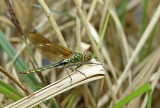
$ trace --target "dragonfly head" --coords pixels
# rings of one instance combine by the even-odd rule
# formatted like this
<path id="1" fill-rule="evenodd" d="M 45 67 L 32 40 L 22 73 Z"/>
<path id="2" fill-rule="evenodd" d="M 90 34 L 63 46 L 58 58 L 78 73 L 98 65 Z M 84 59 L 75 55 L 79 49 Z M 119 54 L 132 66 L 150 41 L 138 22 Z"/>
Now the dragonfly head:
<path id="1" fill-rule="evenodd" d="M 83 53 L 83 55 L 79 53 L 73 52 L 73 55 L 69 57 L 69 60 L 68 58 L 66 62 L 77 63 L 78 62 L 82 62 L 86 63 L 90 61 L 92 58 L 92 54 L 89 52 L 87 51 Z"/>
<path id="2" fill-rule="evenodd" d="M 83 53 L 83 60 L 84 62 L 88 62 L 92 59 L 92 55 L 91 52 L 87 51 Z"/>

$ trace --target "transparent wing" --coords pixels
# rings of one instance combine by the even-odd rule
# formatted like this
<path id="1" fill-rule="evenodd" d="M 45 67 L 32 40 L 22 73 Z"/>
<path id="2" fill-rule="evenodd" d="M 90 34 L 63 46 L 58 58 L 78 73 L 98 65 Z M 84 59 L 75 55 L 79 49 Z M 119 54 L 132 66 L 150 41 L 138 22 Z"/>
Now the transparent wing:
<path id="1" fill-rule="evenodd" d="M 53 62 L 58 62 L 69 57 L 71 55 L 72 55 L 73 52 L 66 48 L 62 46 L 57 44 L 54 42 L 52 42 L 41 36 L 39 33 L 35 32 L 30 32 L 26 34 L 27 39 L 38 48 L 42 55 L 44 56 Z"/>

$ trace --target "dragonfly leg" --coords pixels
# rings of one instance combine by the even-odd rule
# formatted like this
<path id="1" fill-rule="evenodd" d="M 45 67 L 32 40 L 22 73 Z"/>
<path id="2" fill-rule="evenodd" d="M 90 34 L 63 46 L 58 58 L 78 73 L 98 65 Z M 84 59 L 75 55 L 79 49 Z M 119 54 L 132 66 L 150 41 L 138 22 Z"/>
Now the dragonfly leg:
<path id="1" fill-rule="evenodd" d="M 85 78 L 87 78 L 85 74 L 77 69 L 82 65 L 78 66 L 74 69 L 77 71 L 81 74 L 85 76 Z M 75 71 L 69 67 L 68 67 L 71 71 Z"/>
<path id="2" fill-rule="evenodd" d="M 67 73 L 71 80 L 70 83 L 72 86 L 72 79 L 70 74 L 67 69 L 68 68 L 65 68 L 67 72 Z"/>
<path id="3" fill-rule="evenodd" d="M 82 72 L 77 69 L 83 65 L 84 64 L 81 64 L 74 69 L 80 73 L 85 76 L 86 79 L 88 77 Z"/>
<path id="4" fill-rule="evenodd" d="M 77 69 L 74 69 L 77 71 L 81 74 L 85 76 L 86 79 L 88 77 L 82 72 Z"/>
<path id="5" fill-rule="evenodd" d="M 87 62 L 89 63 L 85 63 L 87 64 L 94 65 L 92 64 L 97 65 L 103 65 L 99 63 Z"/>

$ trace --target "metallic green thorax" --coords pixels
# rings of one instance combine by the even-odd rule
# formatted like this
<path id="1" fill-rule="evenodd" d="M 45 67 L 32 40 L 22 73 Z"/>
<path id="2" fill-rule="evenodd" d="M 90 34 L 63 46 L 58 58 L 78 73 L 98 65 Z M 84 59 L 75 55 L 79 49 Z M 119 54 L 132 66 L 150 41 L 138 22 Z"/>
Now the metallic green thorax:
<path id="1" fill-rule="evenodd" d="M 91 53 L 87 52 L 86 51 L 83 55 L 79 53 L 73 52 L 73 54 L 67 59 L 65 59 L 59 62 L 52 64 L 41 67 L 34 69 L 30 70 L 26 70 L 22 72 L 18 72 L 22 74 L 27 74 L 36 72 L 40 72 L 47 69 L 57 67 L 66 67 L 77 66 L 77 67 L 89 62 L 90 61 L 92 57 Z"/>
<path id="2" fill-rule="evenodd" d="M 74 57 L 70 59 L 71 64 L 72 63 L 75 63 L 82 62 L 83 58 L 83 55 L 79 53 L 77 53 L 73 56 Z"/>

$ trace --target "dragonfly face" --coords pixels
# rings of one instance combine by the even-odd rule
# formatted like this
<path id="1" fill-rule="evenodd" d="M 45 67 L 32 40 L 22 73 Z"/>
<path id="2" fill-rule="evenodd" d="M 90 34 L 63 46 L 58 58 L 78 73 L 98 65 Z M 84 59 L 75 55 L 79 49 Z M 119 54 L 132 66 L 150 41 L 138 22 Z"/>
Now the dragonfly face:
<path id="1" fill-rule="evenodd" d="M 86 63 L 90 62 L 91 58 L 92 60 L 92 55 L 89 51 L 85 51 L 87 52 L 84 52 L 83 57 L 83 61 Z"/>

